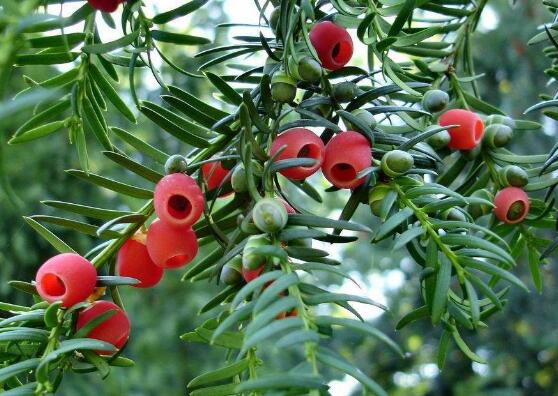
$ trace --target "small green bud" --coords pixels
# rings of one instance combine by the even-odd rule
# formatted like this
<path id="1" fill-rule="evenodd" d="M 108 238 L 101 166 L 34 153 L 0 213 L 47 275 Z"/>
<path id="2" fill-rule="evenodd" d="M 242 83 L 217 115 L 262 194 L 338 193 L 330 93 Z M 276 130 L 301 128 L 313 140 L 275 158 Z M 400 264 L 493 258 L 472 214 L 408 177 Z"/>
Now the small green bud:
<path id="1" fill-rule="evenodd" d="M 273 76 L 271 82 L 271 90 L 272 98 L 276 101 L 282 103 L 290 103 L 295 99 L 297 90 L 296 81 L 282 71 L 277 71 Z"/>
<path id="2" fill-rule="evenodd" d="M 499 175 L 501 183 L 505 186 L 523 187 L 528 184 L 529 178 L 527 172 L 522 168 L 516 165 L 508 165 L 503 168 L 499 171 Z"/>
<path id="3" fill-rule="evenodd" d="M 243 267 L 251 270 L 259 268 L 263 264 L 265 263 L 265 257 L 257 255 L 253 252 L 255 248 L 268 245 L 270 244 L 270 240 L 268 239 L 266 235 L 254 235 L 249 237 L 246 244 L 243 249 L 242 262 Z"/>
<path id="4" fill-rule="evenodd" d="M 286 226 L 288 219 L 288 214 L 283 203 L 273 198 L 265 198 L 258 201 L 255 205 L 252 212 L 254 223 L 258 229 L 259 229 L 263 232 L 270 233 L 276 233 Z"/>
<path id="5" fill-rule="evenodd" d="M 430 90 L 425 93 L 423 97 L 422 103 L 422 107 L 427 111 L 433 113 L 439 112 L 445 109 L 449 102 L 449 96 L 445 91 L 437 90 Z"/>
<path id="6" fill-rule="evenodd" d="M 516 129 L 516 122 L 511 118 L 506 116 L 500 115 L 491 115 L 486 118 L 485 122 L 485 126 L 487 126 L 495 124 L 502 124 L 507 126 L 512 129 Z"/>
<path id="7" fill-rule="evenodd" d="M 510 143 L 513 137 L 513 129 L 506 125 L 502 124 L 491 124 L 486 127 L 484 132 L 483 143 L 487 144 L 490 147 L 494 148 L 503 147 Z"/>
<path id="8" fill-rule="evenodd" d="M 402 175 L 408 172 L 412 168 L 414 164 L 414 160 L 411 154 L 407 152 L 400 150 L 393 150 L 384 154 L 381 161 L 381 169 L 387 176 L 392 177 L 397 177 Z"/>
<path id="9" fill-rule="evenodd" d="M 491 205 L 479 203 L 472 203 L 468 205 L 467 212 L 475 219 L 485 215 L 491 213 L 492 209 Z M 485 189 L 474 191 L 471 195 L 472 198 L 480 198 L 493 203 L 494 197 L 489 191 Z"/>
<path id="10" fill-rule="evenodd" d="M 369 112 L 363 109 L 356 109 L 351 112 L 351 114 L 358 118 L 361 121 L 372 129 L 376 128 L 377 122 L 373 115 Z M 354 128 L 357 129 L 359 128 L 355 125 L 350 125 Z"/>
<path id="11" fill-rule="evenodd" d="M 358 89 L 357 85 L 352 82 L 342 82 L 335 85 L 333 89 L 333 96 L 336 101 L 341 103 L 350 101 L 357 95 Z"/>
<path id="12" fill-rule="evenodd" d="M 447 130 L 443 130 L 431 136 L 427 139 L 427 143 L 433 148 L 437 150 L 447 147 L 451 139 L 449 132 Z M 430 126 L 426 131 L 430 130 L 428 129 L 438 128 L 438 126 Z"/>
<path id="13" fill-rule="evenodd" d="M 369 191 L 368 198 L 368 202 L 370 207 L 373 214 L 379 217 L 381 216 L 380 210 L 381 208 L 381 204 L 388 192 L 391 191 L 391 187 L 388 185 L 383 183 L 379 183 L 372 187 Z"/>
<path id="14" fill-rule="evenodd" d="M 221 271 L 220 278 L 221 282 L 227 285 L 234 285 L 240 283 L 242 280 L 242 259 L 240 255 L 236 256 L 224 265 Z"/>
<path id="15" fill-rule="evenodd" d="M 236 192 L 243 192 L 247 191 L 248 187 L 246 171 L 244 166 L 245 165 L 241 163 L 235 168 L 231 176 L 231 183 L 232 189 Z M 253 175 L 258 178 L 262 176 L 263 170 L 262 166 L 256 161 L 252 161 L 252 167 Z"/>
<path id="16" fill-rule="evenodd" d="M 176 154 L 169 157 L 165 163 L 164 168 L 166 174 L 178 173 L 182 173 L 186 171 L 188 166 L 186 158 L 184 156 Z"/>

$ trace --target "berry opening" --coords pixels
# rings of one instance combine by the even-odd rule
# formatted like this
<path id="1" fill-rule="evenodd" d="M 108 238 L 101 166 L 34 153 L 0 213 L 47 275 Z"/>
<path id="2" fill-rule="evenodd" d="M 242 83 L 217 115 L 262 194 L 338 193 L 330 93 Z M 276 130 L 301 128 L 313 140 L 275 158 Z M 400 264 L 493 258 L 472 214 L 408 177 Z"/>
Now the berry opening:
<path id="1" fill-rule="evenodd" d="M 525 212 L 525 204 L 523 201 L 519 200 L 512 203 L 507 213 L 507 216 L 508 220 L 513 221 L 520 219 L 524 214 Z"/>
<path id="2" fill-rule="evenodd" d="M 169 198 L 168 203 L 168 211 L 171 216 L 178 219 L 183 219 L 187 218 L 190 214 L 192 210 L 192 206 L 190 202 L 187 198 L 182 195 L 174 195 Z"/>
<path id="3" fill-rule="evenodd" d="M 339 181 L 344 182 L 348 182 L 352 181 L 357 177 L 357 173 L 353 166 L 349 164 L 345 163 L 340 163 L 335 165 L 334 165 L 331 171 L 332 176 Z"/>
<path id="4" fill-rule="evenodd" d="M 352 53 L 352 48 L 351 44 L 347 41 L 343 40 L 335 44 L 332 50 L 331 54 L 333 61 L 339 64 L 343 64 L 351 57 Z"/>
<path id="5" fill-rule="evenodd" d="M 45 292 L 51 296 L 55 297 L 59 297 L 63 296 L 66 292 L 66 288 L 64 283 L 61 278 L 54 274 L 45 274 L 41 280 L 41 285 Z"/>
<path id="6" fill-rule="evenodd" d="M 305 144 L 307 145 L 302 146 L 298 152 L 297 154 L 297 158 L 308 158 L 318 160 L 320 156 L 321 152 L 320 147 L 314 144 Z M 306 168 L 311 168 L 315 166 L 316 165 L 311 165 L 309 166 L 302 166 Z"/>
<path id="7" fill-rule="evenodd" d="M 483 123 L 480 119 L 476 121 L 474 127 L 474 137 L 475 143 L 478 143 L 482 139 L 484 131 L 484 127 Z"/>
<path id="8" fill-rule="evenodd" d="M 181 267 L 184 262 L 188 261 L 189 257 L 188 255 L 177 255 L 170 258 L 166 261 L 166 265 L 168 269 L 169 268 Z"/>

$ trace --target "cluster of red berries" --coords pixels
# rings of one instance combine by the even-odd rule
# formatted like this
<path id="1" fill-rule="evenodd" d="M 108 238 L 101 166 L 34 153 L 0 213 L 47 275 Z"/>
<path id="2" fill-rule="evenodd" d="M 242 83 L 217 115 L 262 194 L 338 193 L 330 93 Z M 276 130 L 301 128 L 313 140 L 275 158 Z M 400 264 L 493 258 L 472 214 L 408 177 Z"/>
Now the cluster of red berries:
<path id="1" fill-rule="evenodd" d="M 126 0 L 88 0 L 88 3 L 95 9 L 103 12 L 107 12 L 109 13 L 113 12 L 117 9 L 120 4 L 126 2 Z"/>
<path id="2" fill-rule="evenodd" d="M 485 123 L 476 113 L 461 109 L 451 109 L 440 115 L 437 122 L 441 126 L 457 125 L 448 129 L 446 145 L 451 149 L 461 150 L 465 152 L 474 152 L 480 150 L 481 143 L 491 148 L 503 147 L 512 140 L 515 123 L 511 118 L 500 116 L 489 116 Z M 528 183 L 527 175 L 524 170 L 516 166 L 511 166 L 501 170 L 504 176 L 503 184 L 505 187 L 498 191 L 493 201 L 494 205 L 494 214 L 497 219 L 508 224 L 515 224 L 521 222 L 527 215 L 529 211 L 529 203 L 528 196 L 522 188 Z M 428 91 L 423 101 L 423 106 L 430 111 L 442 111 L 447 104 L 447 93 L 437 90 Z"/>
<path id="3" fill-rule="evenodd" d="M 60 301 L 62 307 L 67 308 L 87 300 L 95 291 L 97 279 L 97 273 L 93 264 L 78 254 L 72 253 L 63 253 L 49 259 L 40 267 L 36 275 L 36 289 L 40 296 L 49 303 Z M 107 342 L 119 349 L 125 344 L 129 337 L 130 331 L 130 322 L 124 311 L 114 303 L 107 301 L 96 301 L 78 312 L 76 324 L 76 331 L 87 325 L 98 317 L 108 312 L 113 312 L 108 318 L 92 328 L 85 336 Z M 103 351 L 98 351 L 99 354 L 107 354 Z"/>
<path id="4" fill-rule="evenodd" d="M 321 168 L 325 177 L 337 188 L 355 188 L 364 183 L 365 177 L 359 177 L 359 173 L 372 165 L 372 155 L 370 143 L 362 134 L 354 131 L 346 131 L 335 135 L 325 146 L 320 137 L 309 130 L 304 128 L 293 128 L 282 133 L 274 140 L 271 146 L 270 153 L 277 161 L 298 158 L 309 158 L 314 160 L 315 164 L 311 166 L 299 166 L 280 170 L 281 175 L 294 180 L 302 180 L 312 175 Z"/>

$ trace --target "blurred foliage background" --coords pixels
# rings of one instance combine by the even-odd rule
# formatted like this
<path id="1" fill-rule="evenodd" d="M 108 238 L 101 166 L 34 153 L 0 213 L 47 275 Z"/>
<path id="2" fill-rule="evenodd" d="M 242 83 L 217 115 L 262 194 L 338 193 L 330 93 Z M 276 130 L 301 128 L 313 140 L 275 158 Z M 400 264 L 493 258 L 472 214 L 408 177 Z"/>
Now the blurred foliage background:
<path id="1" fill-rule="evenodd" d="M 384 301 L 390 308 L 389 313 L 369 312 L 365 316 L 398 341 L 409 354 L 403 361 L 373 340 L 344 331 L 336 341 L 347 356 L 384 386 L 390 395 L 546 396 L 558 395 L 558 310 L 554 309 L 558 298 L 556 268 L 552 264 L 545 269 L 545 289 L 542 295 L 513 290 L 509 296 L 510 301 L 503 313 L 494 317 L 490 328 L 475 335 L 465 335 L 469 344 L 476 346 L 476 352 L 490 361 L 486 366 L 473 364 L 454 348 L 442 373 L 435 366 L 438 332 L 426 321 L 414 323 L 398 333 L 393 330 L 398 319 L 419 304 L 419 267 L 402 252 L 391 252 L 389 243 L 373 247 L 363 240 L 338 253 L 361 285 L 361 292 Z M 133 333 L 125 354 L 137 361 L 133 369 L 114 369 L 111 376 L 104 381 L 95 374 L 67 376 L 60 391 L 60 395 L 182 395 L 189 380 L 222 360 L 224 352 L 181 342 L 177 336 L 192 329 L 204 319 L 196 311 L 219 290 L 215 285 L 184 283 L 180 281 L 181 273 L 167 271 L 164 281 L 152 290 L 123 289 L 122 293 L 133 324 Z M 38 265 L 55 252 L 22 221 L 23 214 L 49 214 L 49 210 L 40 204 L 41 200 L 58 199 L 111 208 L 128 207 L 137 209 L 138 201 L 122 202 L 67 175 L 63 170 L 78 166 L 75 151 L 63 141 L 68 137 L 62 134 L 21 146 L 6 146 L 6 140 L 29 115 L 21 113 L 18 119 L 2 120 L 0 130 L 3 134 L 0 157 L 6 179 L 1 180 L 0 207 L 2 218 L 0 225 L 0 298 L 13 303 L 28 297 L 12 292 L 5 282 L 10 279 L 31 280 Z M 507 0 L 491 1 L 476 38 L 475 55 L 478 73 L 485 74 L 479 85 L 484 98 L 500 107 L 515 118 L 520 118 L 523 110 L 535 102 L 539 93 L 545 91 L 547 61 L 542 55 L 540 47 L 528 47 L 526 43 L 539 25 L 550 18 L 540 1 L 518 0 L 512 9 Z M 188 148 L 176 146 L 176 139 L 167 140 L 145 116 L 134 127 L 115 117 L 111 122 L 143 136 L 168 153 L 180 153 Z M 538 120 L 545 123 L 545 130 L 535 135 L 516 135 L 515 142 L 519 152 L 539 153 L 550 148 L 557 135 L 555 121 Z M 189 19 L 180 27 L 185 30 L 211 27 L 228 20 L 224 1 L 216 1 L 195 14 L 195 23 Z M 211 101 L 211 92 L 195 80 L 163 68 L 164 80 Z M 132 176 L 115 169 L 100 155 L 89 151 L 93 171 L 125 181 Z M 41 81 L 48 76 L 48 69 L 23 69 L 15 70 L 8 95 L 24 89 L 23 73 Z M 180 65 L 194 71 L 200 61 L 181 48 L 170 47 L 165 51 Z M 78 251 L 85 252 L 93 246 L 93 241 L 57 228 L 58 233 Z M 147 78 L 137 78 L 139 96 L 158 102 L 159 88 Z M 360 394 L 358 386 L 345 377 L 332 384 L 332 395 Z M 338 213 L 342 201 L 333 193 L 319 210 L 323 213 Z M 227 41 L 227 30 L 206 31 L 219 45 Z M 530 282 L 526 261 L 521 259 L 516 272 L 526 283 Z M 334 283 L 339 279 L 323 278 L 323 283 L 341 289 L 354 285 Z M 360 221 L 371 223 L 372 219 L 366 207 L 361 207 Z M 126 96 L 126 83 L 124 78 L 120 86 Z"/>

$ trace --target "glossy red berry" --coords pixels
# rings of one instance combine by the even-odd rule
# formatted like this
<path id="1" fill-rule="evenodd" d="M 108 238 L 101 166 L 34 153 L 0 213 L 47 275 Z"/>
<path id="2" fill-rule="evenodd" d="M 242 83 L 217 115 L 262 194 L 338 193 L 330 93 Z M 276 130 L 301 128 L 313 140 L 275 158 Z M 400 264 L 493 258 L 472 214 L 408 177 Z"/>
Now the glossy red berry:
<path id="1" fill-rule="evenodd" d="M 113 12 L 117 9 L 120 4 L 125 2 L 127 0 L 88 0 L 88 2 L 91 6 L 93 8 L 100 11 L 105 12 Z"/>
<path id="2" fill-rule="evenodd" d="M 508 224 L 515 224 L 521 222 L 527 215 L 529 211 L 529 200 L 527 195 L 523 189 L 516 187 L 506 187 L 499 191 L 494 198 L 494 214 L 498 220 Z"/>
<path id="3" fill-rule="evenodd" d="M 78 254 L 72 253 L 64 253 L 55 256 L 46 261 L 39 269 L 36 275 L 36 289 L 40 296 L 46 301 L 50 303 L 57 301 L 62 301 L 62 307 L 70 307 L 78 303 L 85 301 L 94 291 L 96 283 L 97 275 L 95 267 L 87 260 Z"/>
<path id="4" fill-rule="evenodd" d="M 192 177 L 179 173 L 173 173 L 162 178 L 156 185 L 154 195 L 154 205 L 157 216 L 163 221 L 173 226 L 182 227 L 188 227 L 194 224 L 202 214 L 204 205 L 204 198 L 201 190 L 194 179 Z"/>
<path id="5" fill-rule="evenodd" d="M 242 269 L 242 275 L 245 281 L 248 283 L 260 276 L 264 269 L 264 265 L 261 266 L 253 270 L 247 269 L 247 268 L 243 266 Z"/>
<path id="6" fill-rule="evenodd" d="M 324 145 L 321 139 L 316 134 L 309 130 L 304 128 L 294 128 L 280 134 L 273 142 L 270 151 L 270 155 L 274 155 L 281 147 L 286 146 L 277 156 L 276 161 L 297 158 L 310 158 L 317 162 L 311 166 L 302 166 L 284 169 L 280 171 L 282 175 L 290 179 L 297 180 L 302 180 L 314 174 L 320 167 L 323 161 L 323 157 Z"/>
<path id="7" fill-rule="evenodd" d="M 325 148 L 324 155 L 324 160 L 322 166 L 322 171 L 325 177 L 335 186 L 339 188 L 356 188 L 364 182 L 365 178 L 357 178 L 357 174 L 361 171 L 371 166 L 372 160 L 371 148 L 367 139 L 362 135 L 357 132 L 351 131 L 347 131 L 336 135 L 329 141 Z"/>
<path id="8" fill-rule="evenodd" d="M 120 276 L 135 278 L 141 282 L 133 287 L 139 288 L 148 288 L 158 284 L 163 275 L 163 269 L 155 264 L 149 255 L 146 245 L 138 240 L 132 239 L 128 239 L 119 250 L 117 258 L 117 271 Z"/>
<path id="9" fill-rule="evenodd" d="M 208 186 L 208 190 L 213 190 L 219 188 L 223 182 L 228 181 L 231 177 L 231 172 L 223 167 L 221 161 L 217 161 L 215 162 L 206 163 L 201 166 L 202 173 L 205 180 Z"/>
<path id="10" fill-rule="evenodd" d="M 174 227 L 160 220 L 156 220 L 150 226 L 148 230 L 146 244 L 149 255 L 155 264 L 161 268 L 172 269 L 181 267 L 189 263 L 196 257 L 198 250 L 198 243 L 194 231 L 189 227 Z"/>
<path id="11" fill-rule="evenodd" d="M 350 61 L 353 54 L 353 42 L 347 30 L 329 21 L 324 21 L 314 25 L 309 34 L 310 40 L 318 55 L 323 67 L 330 70 L 336 70 L 341 68 Z"/>
<path id="12" fill-rule="evenodd" d="M 122 348 L 128 339 L 130 334 L 130 322 L 125 312 L 120 307 L 113 303 L 108 301 L 98 300 L 85 309 L 79 312 L 76 324 L 76 330 L 80 330 L 90 322 L 104 313 L 110 311 L 115 311 L 112 315 L 89 331 L 85 337 L 104 341 L 113 345 L 118 349 Z M 108 355 L 113 353 L 105 351 L 96 351 L 101 355 Z"/>
<path id="13" fill-rule="evenodd" d="M 450 135 L 450 140 L 448 147 L 461 150 L 470 150 L 476 147 L 480 142 L 484 134 L 484 126 L 483 122 L 479 116 L 471 111 L 459 109 L 452 109 L 442 114 L 439 118 L 438 122 L 440 126 L 459 125 L 458 127 L 450 128 L 448 131 Z"/>

